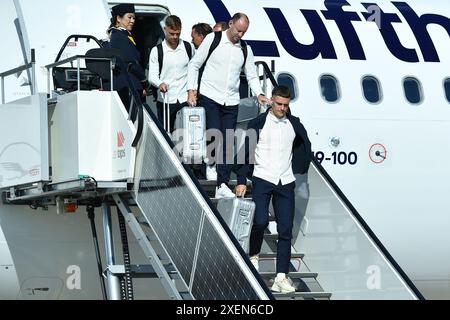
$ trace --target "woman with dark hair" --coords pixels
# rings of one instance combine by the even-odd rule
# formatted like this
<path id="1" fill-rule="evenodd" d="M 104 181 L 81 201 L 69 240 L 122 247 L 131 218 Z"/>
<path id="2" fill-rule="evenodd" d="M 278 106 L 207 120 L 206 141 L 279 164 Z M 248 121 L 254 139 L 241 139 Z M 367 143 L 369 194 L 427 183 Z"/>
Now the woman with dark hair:
<path id="1" fill-rule="evenodd" d="M 121 57 L 124 61 L 126 70 L 121 70 L 114 76 L 114 88 L 118 93 L 127 111 L 129 111 L 131 100 L 129 90 L 129 86 L 127 81 L 125 72 L 128 72 L 131 81 L 141 100 L 144 101 L 147 94 L 148 84 L 144 70 L 141 64 L 141 57 L 131 33 L 135 23 L 135 10 L 133 4 L 120 4 L 112 7 L 112 12 L 111 24 L 107 31 L 110 37 L 109 47 L 121 50 Z M 136 113 L 136 107 L 130 119 L 134 120 Z"/>

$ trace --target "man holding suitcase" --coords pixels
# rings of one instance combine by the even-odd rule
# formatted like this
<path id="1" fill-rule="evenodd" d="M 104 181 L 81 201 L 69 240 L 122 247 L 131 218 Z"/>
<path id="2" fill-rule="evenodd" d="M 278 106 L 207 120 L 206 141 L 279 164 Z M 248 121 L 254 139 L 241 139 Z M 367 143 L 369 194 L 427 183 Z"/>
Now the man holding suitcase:
<path id="1" fill-rule="evenodd" d="M 217 180 L 216 198 L 231 197 L 235 196 L 228 186 L 233 163 L 226 163 L 227 153 L 231 148 L 227 148 L 226 131 L 235 129 L 238 115 L 240 74 L 242 69 L 244 70 L 249 84 L 253 92 L 258 98 L 259 104 L 266 104 L 266 99 L 262 93 L 254 62 L 254 58 L 251 48 L 241 40 L 249 26 L 249 19 L 244 13 L 236 13 L 229 22 L 229 27 L 226 31 L 208 34 L 198 49 L 195 56 L 188 65 L 188 103 L 192 106 L 197 105 L 197 89 L 200 89 L 199 106 L 204 107 L 206 112 L 206 123 L 207 129 L 218 129 L 222 135 L 222 143 L 218 146 L 223 150 L 221 159 L 217 157 L 221 152 L 216 151 L 217 174 L 215 165 L 210 162 L 206 169 L 207 180 Z M 203 73 L 199 84 L 199 72 L 203 68 Z"/>
<path id="2" fill-rule="evenodd" d="M 168 116 L 170 120 L 170 131 L 173 131 L 176 114 L 182 107 L 187 106 L 187 72 L 188 64 L 194 52 L 192 45 L 186 41 L 181 40 L 180 36 L 182 25 L 180 18 L 174 15 L 169 15 L 165 21 L 165 40 L 160 44 L 152 48 L 149 61 L 149 75 L 151 84 L 158 88 L 157 101 L 157 115 L 162 124 L 164 121 L 164 103 L 168 103 L 170 111 Z"/>
<path id="3" fill-rule="evenodd" d="M 254 220 L 250 240 L 250 247 L 249 252 L 250 260 L 258 271 L 258 255 L 261 249 L 265 229 L 269 224 L 268 219 L 269 205 L 271 198 L 277 225 L 278 238 L 277 247 L 276 278 L 271 290 L 275 292 L 288 293 L 296 291 L 287 277 L 291 254 L 291 243 L 295 202 L 294 192 L 295 184 L 295 173 L 303 174 L 307 172 L 310 164 L 311 146 L 305 129 L 298 118 L 289 113 L 290 93 L 289 88 L 285 86 L 278 86 L 273 89 L 270 101 L 271 107 L 264 113 L 249 122 L 248 130 L 254 130 L 257 137 L 256 146 L 251 147 L 246 140 L 247 153 L 246 158 L 246 164 L 240 167 L 238 171 L 238 185 L 235 190 L 238 197 L 246 194 L 246 177 L 253 169 L 252 186 L 252 196 L 256 206 Z M 249 164 L 249 157 L 254 155 L 254 165 Z"/>

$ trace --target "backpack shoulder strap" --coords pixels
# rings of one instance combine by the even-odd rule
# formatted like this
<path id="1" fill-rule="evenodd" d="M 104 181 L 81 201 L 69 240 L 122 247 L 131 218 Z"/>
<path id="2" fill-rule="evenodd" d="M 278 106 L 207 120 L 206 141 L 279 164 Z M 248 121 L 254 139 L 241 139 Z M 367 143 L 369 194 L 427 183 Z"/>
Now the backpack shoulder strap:
<path id="1" fill-rule="evenodd" d="M 159 68 L 159 75 L 161 74 L 163 62 L 163 52 L 162 43 L 161 43 L 157 45 L 158 60 Z"/>
<path id="2" fill-rule="evenodd" d="M 221 40 L 222 34 L 222 32 L 218 31 L 220 32 L 215 32 L 214 37 L 214 39 L 209 49 L 207 57 L 203 65 L 207 65 L 206 64 L 214 50 L 216 49 L 219 44 Z"/>
<path id="3" fill-rule="evenodd" d="M 192 58 L 192 48 L 190 43 L 186 41 L 183 40 L 184 45 L 189 59 L 190 61 Z"/>
<path id="4" fill-rule="evenodd" d="M 220 32 L 214 32 L 214 38 L 209 49 L 208 54 L 200 69 L 199 70 L 198 85 L 198 89 L 200 86 L 201 80 L 206 64 L 208 61 L 212 53 L 217 47 L 219 44 L 221 40 L 222 34 L 222 32 L 218 31 Z"/>
<path id="5" fill-rule="evenodd" d="M 241 38 L 240 42 L 242 51 L 244 56 L 244 61 L 243 66 L 244 68 L 246 63 L 248 52 L 247 43 L 243 40 Z"/>

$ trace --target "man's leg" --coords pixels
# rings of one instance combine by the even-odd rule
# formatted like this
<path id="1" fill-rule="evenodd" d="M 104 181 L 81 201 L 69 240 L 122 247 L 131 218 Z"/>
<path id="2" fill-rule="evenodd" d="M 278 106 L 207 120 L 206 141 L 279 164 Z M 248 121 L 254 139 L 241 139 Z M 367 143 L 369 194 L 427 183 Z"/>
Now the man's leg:
<path id="1" fill-rule="evenodd" d="M 164 127 L 163 110 L 163 103 L 162 103 L 158 101 L 156 102 L 157 116 L 157 117 L 161 125 Z"/>
<path id="2" fill-rule="evenodd" d="M 183 108 L 184 107 L 189 105 L 187 104 L 189 103 L 185 102 L 181 104 L 177 101 L 178 102 L 174 104 L 170 104 L 170 132 L 173 132 L 174 130 L 175 123 L 176 117 L 177 112 Z"/>
<path id="3" fill-rule="evenodd" d="M 231 171 L 233 167 L 234 151 L 234 131 L 236 127 L 238 112 L 238 106 L 221 106 L 220 110 L 221 112 L 222 129 L 223 143 L 222 147 L 223 153 L 223 162 L 217 165 L 217 172 L 218 174 L 217 185 L 224 183 L 228 185 L 230 178 Z M 232 140 L 228 140 L 226 134 L 227 130 L 233 129 L 233 136 Z M 231 164 L 227 159 L 227 155 L 231 160 Z"/>
<path id="4" fill-rule="evenodd" d="M 287 274 L 289 271 L 289 266 L 291 255 L 291 244 L 295 202 L 295 193 L 294 195 L 295 182 L 291 183 L 286 185 L 281 185 L 281 183 L 275 188 L 272 201 L 277 224 L 278 239 L 277 248 L 277 256 L 276 273 L 283 273 Z"/>
<path id="5" fill-rule="evenodd" d="M 222 131 L 220 115 L 220 110 L 221 106 L 213 100 L 201 95 L 200 94 L 198 106 L 205 108 L 206 122 L 206 128 L 207 130 L 211 129 L 215 129 L 219 131 Z M 214 165 L 216 161 L 217 153 L 213 151 L 211 154 L 211 159 L 209 159 L 208 165 Z M 206 166 L 204 166 L 203 174 L 206 176 Z M 208 144 L 208 146 L 215 141 L 211 140 Z M 209 149 L 211 147 L 208 147 L 208 151 Z"/>
<path id="6" fill-rule="evenodd" d="M 260 179 L 256 177 L 252 177 L 252 198 L 255 203 L 255 212 L 253 224 L 250 237 L 249 255 L 253 256 L 260 253 L 264 235 L 264 232 L 267 227 L 269 223 L 268 218 L 268 212 L 270 200 L 274 185 L 264 180 Z"/>

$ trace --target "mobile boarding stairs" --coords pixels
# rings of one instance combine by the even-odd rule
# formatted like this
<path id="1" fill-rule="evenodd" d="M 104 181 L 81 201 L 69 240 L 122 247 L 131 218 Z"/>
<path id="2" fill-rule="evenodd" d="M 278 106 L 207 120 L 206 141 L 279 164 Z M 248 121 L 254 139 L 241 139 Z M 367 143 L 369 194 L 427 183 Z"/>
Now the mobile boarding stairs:
<path id="1" fill-rule="evenodd" d="M 85 207 L 91 220 L 99 274 L 99 284 L 105 299 L 134 299 L 133 278 L 158 277 L 169 299 L 251 299 L 419 299 L 421 295 L 318 162 L 313 159 L 308 175 L 297 177 L 295 220 L 290 277 L 298 291 L 290 294 L 274 294 L 269 289 L 274 277 L 277 235 L 272 221 L 267 231 L 258 273 L 215 207 L 214 184 L 197 179 L 174 151 L 174 145 L 149 107 L 133 96 L 131 108 L 138 108 L 138 120 L 133 124 L 117 93 L 104 88 L 103 80 L 112 88 L 112 75 L 119 62 L 111 56 L 75 56 L 46 66 L 51 84 L 67 89 L 50 95 L 34 92 L 28 97 L 0 105 L 0 187 L 5 205 L 29 205 L 35 208 L 56 206 L 59 214 L 77 207 Z M 148 259 L 148 265 L 135 265 L 129 253 L 127 234 L 130 230 Z M 258 114 L 260 108 L 248 97 L 240 108 L 239 121 L 244 128 L 247 121 Z M 95 207 L 101 207 L 105 252 L 100 253 L 93 216 Z M 115 207 L 118 214 L 122 248 L 114 248 L 111 211 Z M 257 62 L 265 90 L 275 83 L 272 73 L 264 62 Z M 1 80 L 21 70 L 30 69 L 34 75 L 34 61 L 28 64 L 0 74 Z M 107 69 L 102 78 L 86 62 L 100 61 Z M 117 250 L 122 251 L 122 259 L 118 259 Z"/>

